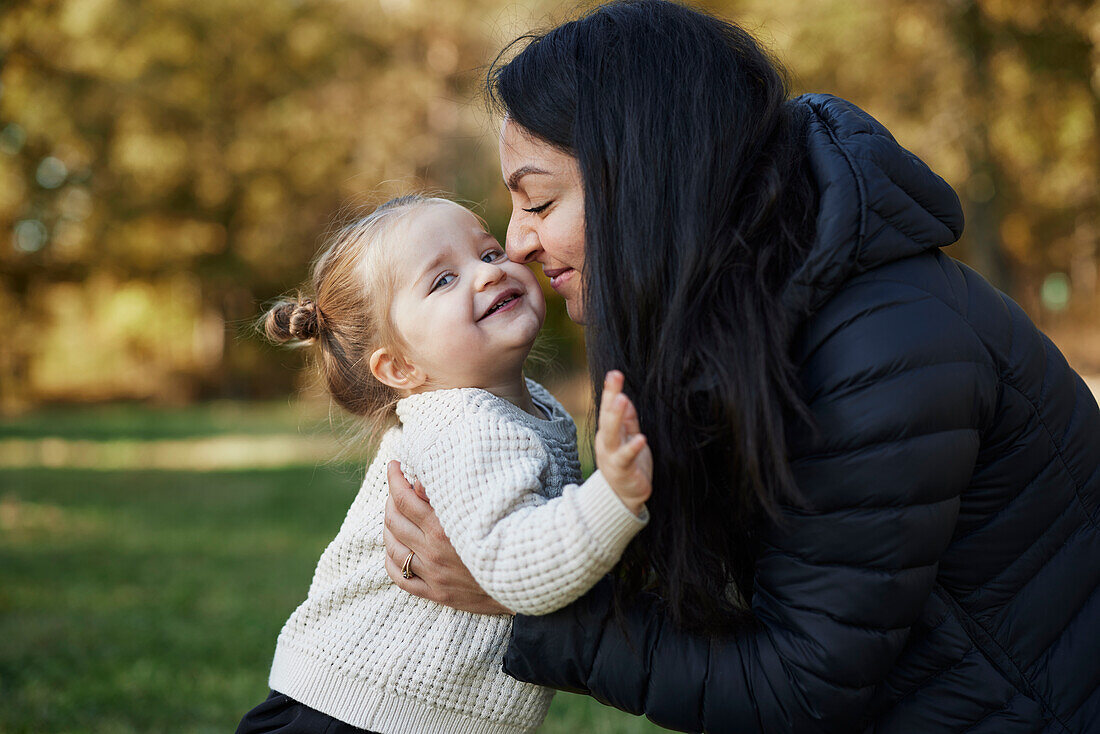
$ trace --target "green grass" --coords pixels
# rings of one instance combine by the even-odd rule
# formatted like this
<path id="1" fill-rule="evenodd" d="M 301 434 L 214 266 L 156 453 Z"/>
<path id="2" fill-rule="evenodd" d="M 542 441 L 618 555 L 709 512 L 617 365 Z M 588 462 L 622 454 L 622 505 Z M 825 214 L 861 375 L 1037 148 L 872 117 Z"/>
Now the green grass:
<path id="1" fill-rule="evenodd" d="M 279 628 L 306 592 L 318 556 L 335 533 L 360 481 L 358 467 L 332 466 L 224 472 L 112 471 L 29 469 L 0 471 L 0 702 L 0 734 L 66 732 L 230 732 L 245 711 L 264 698 L 267 672 Z M 558 694 L 542 732 L 609 734 L 659 731 L 653 725 L 576 695 Z M 73 429 L 72 435 L 92 430 L 87 425 Z M 57 423 L 45 421 L 54 436 Z"/>
<path id="2" fill-rule="evenodd" d="M 218 402 L 186 407 L 156 407 L 137 404 L 115 404 L 103 406 L 62 406 L 52 407 L 13 417 L 4 417 L 0 424 L 0 439 L 52 437 L 93 440 L 148 440 L 214 436 L 230 434 L 265 435 L 279 433 L 310 433 L 330 430 L 326 403 L 308 404 L 275 401 L 263 403 Z"/>

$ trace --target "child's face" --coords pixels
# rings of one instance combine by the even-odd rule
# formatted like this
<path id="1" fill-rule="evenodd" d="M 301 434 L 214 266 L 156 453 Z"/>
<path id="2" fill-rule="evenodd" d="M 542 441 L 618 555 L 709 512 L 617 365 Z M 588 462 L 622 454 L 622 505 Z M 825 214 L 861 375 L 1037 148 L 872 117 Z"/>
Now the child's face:
<path id="1" fill-rule="evenodd" d="M 403 224 L 405 231 L 400 238 L 405 244 L 395 258 L 396 289 L 390 316 L 409 353 L 401 356 L 426 377 L 426 384 L 433 388 L 468 387 L 490 387 L 502 381 L 516 378 L 545 317 L 545 299 L 532 271 L 524 265 L 510 261 L 494 237 L 485 231 L 477 218 L 458 204 L 432 203 L 411 214 Z"/>

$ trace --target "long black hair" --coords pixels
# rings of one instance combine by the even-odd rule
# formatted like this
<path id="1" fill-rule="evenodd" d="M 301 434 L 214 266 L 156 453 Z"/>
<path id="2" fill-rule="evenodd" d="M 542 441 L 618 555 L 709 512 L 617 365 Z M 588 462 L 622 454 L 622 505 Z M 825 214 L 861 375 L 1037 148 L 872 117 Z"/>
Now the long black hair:
<path id="1" fill-rule="evenodd" d="M 544 34 L 517 39 L 489 69 L 489 99 L 516 124 L 579 160 L 585 194 L 584 305 L 588 361 L 597 399 L 606 370 L 621 369 L 656 460 L 648 526 L 628 548 L 621 565 L 620 600 L 644 587 L 658 591 L 676 622 L 715 632 L 752 619 L 748 611 L 761 526 L 782 502 L 798 501 L 786 453 L 785 426 L 806 414 L 789 353 L 792 324 L 779 303 L 782 288 L 812 242 L 817 198 L 802 145 L 805 119 L 800 106 L 790 103 L 786 73 L 750 34 L 735 25 L 665 0 L 627 0 L 608 4 Z"/>

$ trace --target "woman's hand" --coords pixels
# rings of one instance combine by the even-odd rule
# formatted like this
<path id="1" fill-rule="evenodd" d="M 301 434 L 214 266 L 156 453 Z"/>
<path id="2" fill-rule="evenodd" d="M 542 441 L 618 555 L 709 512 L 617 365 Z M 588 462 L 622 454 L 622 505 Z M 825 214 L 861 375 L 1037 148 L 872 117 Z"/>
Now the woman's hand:
<path id="1" fill-rule="evenodd" d="M 387 468 L 389 492 L 385 513 L 384 538 L 386 549 L 385 565 L 387 573 L 397 586 L 411 594 L 463 611 L 481 614 L 511 614 L 513 613 L 486 594 L 474 579 L 453 548 L 419 483 L 416 489 L 405 480 L 398 462 L 390 461 Z M 413 578 L 403 578 L 402 569 L 411 551 L 413 555 L 409 568 Z"/>
<path id="2" fill-rule="evenodd" d="M 637 413 L 632 401 L 622 392 L 625 377 L 621 372 L 614 370 L 606 374 L 595 442 L 595 463 L 625 506 L 636 515 L 640 514 L 652 491 L 653 458 L 645 437 L 641 432 Z"/>

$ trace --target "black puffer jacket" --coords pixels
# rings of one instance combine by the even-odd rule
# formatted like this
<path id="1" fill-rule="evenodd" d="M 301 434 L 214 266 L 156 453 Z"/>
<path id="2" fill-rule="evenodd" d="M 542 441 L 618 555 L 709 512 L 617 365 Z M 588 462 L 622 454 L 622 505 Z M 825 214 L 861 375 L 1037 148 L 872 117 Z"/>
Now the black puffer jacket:
<path id="1" fill-rule="evenodd" d="M 548 617 L 517 617 L 504 668 L 522 680 L 585 693 L 673 729 L 712 732 L 837 732 L 1013 734 L 1019 732 L 1100 732 L 1100 410 L 1084 384 L 1018 306 L 972 271 L 938 251 L 958 238 L 963 222 L 954 192 L 867 114 L 838 98 L 811 94 L 794 102 L 810 107 L 809 150 L 822 201 L 813 251 L 785 294 L 785 303 L 803 323 L 793 345 L 802 387 L 819 428 L 817 436 L 792 436 L 789 449 L 796 478 L 811 508 L 784 512 L 787 522 L 769 529 L 756 570 L 752 607 L 760 628 L 716 640 L 690 635 L 667 624 L 652 599 L 641 598 L 627 612 L 630 643 L 610 620 L 608 579 L 578 602 Z"/>

